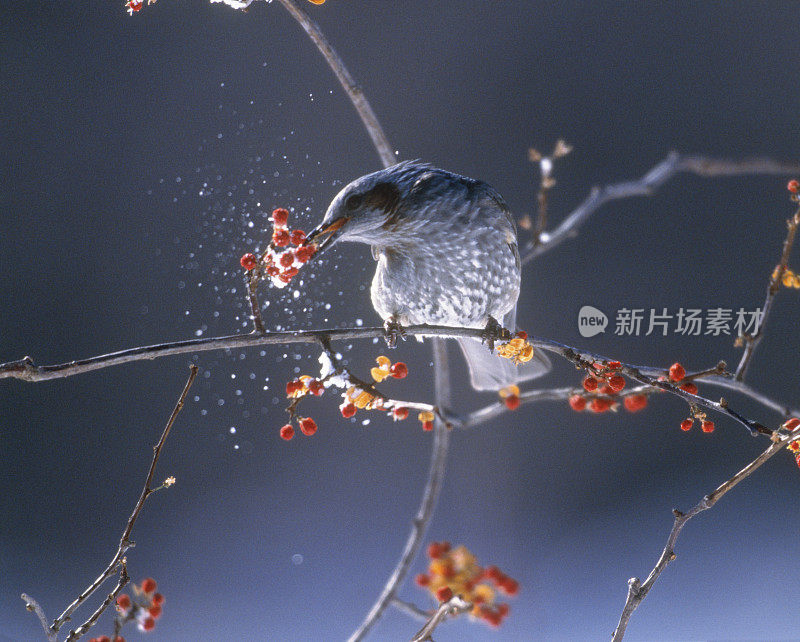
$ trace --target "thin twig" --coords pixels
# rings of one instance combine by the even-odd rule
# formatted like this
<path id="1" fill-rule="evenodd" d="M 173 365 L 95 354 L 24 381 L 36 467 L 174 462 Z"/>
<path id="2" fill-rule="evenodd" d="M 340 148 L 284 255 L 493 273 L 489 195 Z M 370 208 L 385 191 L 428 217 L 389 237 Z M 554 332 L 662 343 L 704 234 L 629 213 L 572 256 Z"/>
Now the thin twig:
<path id="1" fill-rule="evenodd" d="M 473 604 L 464 600 L 459 596 L 456 595 L 446 602 L 441 603 L 436 611 L 412 639 L 411 642 L 423 642 L 432 641 L 432 634 L 436 627 L 445 619 L 449 616 L 454 616 L 460 613 L 467 612 L 472 609 Z"/>
<path id="2" fill-rule="evenodd" d="M 745 335 L 739 338 L 745 342 L 744 351 L 734 377 L 739 381 L 743 380 L 754 353 L 764 335 L 764 328 L 775 297 L 781 286 L 781 281 L 787 268 L 789 259 L 794 243 L 797 229 L 800 222 L 800 210 L 799 208 L 787 222 L 787 233 L 783 246 L 780 262 L 772 274 L 768 283 L 767 292 L 760 322 L 754 335 Z"/>
<path id="3" fill-rule="evenodd" d="M 641 178 L 592 189 L 590 195 L 550 233 L 543 232 L 524 245 L 521 251 L 523 264 L 556 247 L 565 240 L 575 235 L 579 227 L 597 210 L 604 204 L 610 201 L 637 196 L 650 196 L 662 185 L 676 174 L 684 172 L 706 177 L 750 175 L 786 175 L 800 172 L 800 165 L 793 163 L 785 163 L 766 158 L 755 158 L 738 161 L 734 160 L 706 158 L 697 156 L 684 156 L 674 152 Z"/>
<path id="4" fill-rule="evenodd" d="M 86 621 L 79 627 L 70 633 L 64 642 L 73 642 L 77 640 L 94 626 L 104 611 L 114 602 L 121 591 L 127 584 L 130 580 L 124 559 L 123 558 L 118 582 L 114 589 L 109 593 L 104 601 Z"/>
<path id="5" fill-rule="evenodd" d="M 371 106 L 360 87 L 356 84 L 341 58 L 328 41 L 318 26 L 305 11 L 300 8 L 293 0 L 278 0 L 302 27 L 321 53 L 336 76 L 357 112 L 385 168 L 397 162 L 387 138 Z"/>
<path id="6" fill-rule="evenodd" d="M 412 527 L 399 560 L 376 601 L 361 624 L 349 638 L 349 642 L 357 642 L 363 639 L 380 618 L 388 605 L 392 602 L 401 584 L 421 546 L 423 538 L 433 514 L 444 477 L 449 441 L 449 432 L 442 420 L 437 416 L 434 425 L 434 437 L 429 470 L 420 505 L 412 523 Z M 435 398 L 436 406 L 445 410 L 450 404 L 450 383 L 448 359 L 444 342 L 435 338 L 433 345 Z"/>
<path id="7" fill-rule="evenodd" d="M 260 268 L 256 268 L 246 273 L 244 277 L 246 286 L 247 298 L 251 313 L 251 317 L 254 327 L 254 333 L 259 334 L 264 334 L 266 330 L 261 313 L 260 305 L 257 294 L 257 285 L 259 277 L 259 272 Z"/>
<path id="8" fill-rule="evenodd" d="M 57 642 L 57 633 L 51 631 L 47 618 L 42 608 L 36 600 L 25 593 L 21 593 L 21 599 L 25 601 L 27 610 L 34 612 L 37 616 L 42 626 L 48 641 L 49 642 Z"/>
<path id="9" fill-rule="evenodd" d="M 423 621 L 427 621 L 433 613 L 432 611 L 423 609 L 415 604 L 401 599 L 396 596 L 391 599 L 391 605 L 400 611 L 413 618 Z"/>
<path id="10" fill-rule="evenodd" d="M 152 461 L 143 487 L 139 498 L 129 518 L 125 529 L 120 539 L 117 551 L 105 570 L 75 599 L 53 623 L 50 628 L 54 633 L 58 632 L 65 622 L 71 619 L 71 614 L 107 580 L 120 566 L 124 566 L 124 555 L 134 544 L 130 539 L 130 534 L 146 500 L 154 491 L 151 485 L 157 463 L 166 440 L 177 417 L 184 404 L 190 388 L 196 377 L 198 370 L 197 366 L 192 364 L 190 368 L 190 374 L 182 392 L 170 416 L 159 440 L 155 447 Z"/>
<path id="11" fill-rule="evenodd" d="M 637 578 L 631 578 L 628 583 L 628 593 L 619 622 L 613 634 L 612 642 L 618 642 L 623 639 L 628 624 L 632 614 L 650 590 L 655 582 L 668 564 L 676 558 L 674 547 L 681 530 L 688 521 L 700 513 L 713 507 L 717 501 L 733 488 L 786 446 L 790 442 L 800 437 L 800 427 L 788 435 L 779 438 L 750 463 L 708 495 L 704 497 L 688 513 L 683 513 L 677 510 L 673 510 L 675 519 L 666 544 L 655 566 L 643 583 Z"/>

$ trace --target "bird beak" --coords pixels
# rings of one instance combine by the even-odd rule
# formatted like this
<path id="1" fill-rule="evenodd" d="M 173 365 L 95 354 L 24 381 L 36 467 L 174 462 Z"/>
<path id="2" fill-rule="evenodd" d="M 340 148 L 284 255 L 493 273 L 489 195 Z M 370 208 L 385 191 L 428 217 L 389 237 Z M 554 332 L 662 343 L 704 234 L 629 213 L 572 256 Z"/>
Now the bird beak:
<path id="1" fill-rule="evenodd" d="M 341 235 L 343 226 L 351 219 L 346 216 L 341 216 L 331 221 L 322 223 L 308 234 L 306 238 L 306 243 L 316 245 L 318 253 L 334 243 L 337 238 Z"/>

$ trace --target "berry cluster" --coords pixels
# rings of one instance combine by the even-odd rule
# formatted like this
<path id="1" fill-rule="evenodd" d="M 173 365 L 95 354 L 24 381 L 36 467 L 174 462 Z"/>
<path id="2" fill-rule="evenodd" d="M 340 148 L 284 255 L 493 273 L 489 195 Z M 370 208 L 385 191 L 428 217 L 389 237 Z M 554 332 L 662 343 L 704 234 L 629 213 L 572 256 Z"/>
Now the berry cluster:
<path id="1" fill-rule="evenodd" d="M 162 614 L 163 605 L 165 600 L 163 595 L 157 591 L 157 585 L 154 579 L 146 578 L 139 585 L 133 584 L 133 596 L 123 593 L 116 598 L 116 610 L 118 614 L 115 623 L 115 630 L 119 631 L 124 625 L 132 621 L 136 621 L 140 632 L 150 632 L 155 628 L 156 622 Z M 88 642 L 125 642 L 125 638 L 117 634 L 112 638 L 105 636 L 91 638 Z"/>
<path id="2" fill-rule="evenodd" d="M 340 411 L 344 418 L 352 418 L 358 410 L 386 409 L 382 398 L 369 391 L 365 390 L 362 386 L 355 385 L 347 388 L 343 396 L 343 401 L 340 405 Z M 405 378 L 408 374 L 408 366 L 403 362 L 397 362 L 393 364 L 386 356 L 381 355 L 376 358 L 377 367 L 371 368 L 371 376 L 375 382 L 379 383 L 390 377 L 397 379 Z M 388 411 L 394 421 L 406 419 L 409 411 L 406 407 L 395 406 Z"/>
<path id="3" fill-rule="evenodd" d="M 788 444 L 787 448 L 794 454 L 796 463 L 800 468 L 800 440 L 794 440 Z M 791 418 L 782 424 L 782 428 L 791 431 L 795 430 L 800 424 L 800 419 L 796 418 Z"/>
<path id="4" fill-rule="evenodd" d="M 788 268 L 784 268 L 782 275 L 780 273 L 781 266 L 776 266 L 772 276 L 773 280 L 777 279 L 780 274 L 781 284 L 785 287 L 795 289 L 800 289 L 800 275 Z"/>
<path id="5" fill-rule="evenodd" d="M 698 387 L 692 380 L 686 380 L 686 370 L 678 361 L 669 368 L 667 378 L 660 378 L 662 381 L 667 379 L 678 386 L 682 390 L 690 394 L 694 395 L 698 394 Z M 708 420 L 705 414 L 693 405 L 691 407 L 691 416 L 683 420 L 680 425 L 681 431 L 689 431 L 693 427 L 695 420 L 700 421 L 701 430 L 706 433 L 710 433 L 714 431 L 715 425 L 713 421 Z"/>
<path id="6" fill-rule="evenodd" d="M 606 361 L 604 362 L 594 362 L 587 368 L 588 374 L 582 381 L 582 385 L 587 394 L 574 394 L 569 397 L 568 402 L 571 408 L 577 412 L 581 412 L 587 409 L 595 413 L 600 413 L 617 409 L 619 396 L 627 384 L 620 372 L 622 365 L 620 361 Z M 625 409 L 630 412 L 636 412 L 646 407 L 648 402 L 646 394 L 629 394 L 621 398 Z"/>
<path id="7" fill-rule="evenodd" d="M 497 352 L 499 356 L 512 360 L 516 364 L 527 362 L 531 360 L 533 356 L 533 346 L 527 340 L 527 332 L 521 331 L 516 333 L 515 337 L 506 343 L 500 344 L 497 348 Z"/>
<path id="8" fill-rule="evenodd" d="M 796 200 L 798 195 L 800 192 L 800 183 L 797 179 L 793 179 L 787 182 L 787 187 L 788 191 L 793 195 L 793 199 Z"/>
<path id="9" fill-rule="evenodd" d="M 143 7 L 143 0 L 128 0 L 125 4 L 126 10 L 128 11 L 129 15 L 133 15 L 134 12 L 139 12 Z"/>
<path id="10" fill-rule="evenodd" d="M 307 436 L 311 436 L 315 434 L 318 428 L 316 422 L 310 417 L 295 416 L 295 409 L 297 404 L 300 399 L 310 394 L 317 396 L 321 396 L 325 391 L 325 383 L 321 380 L 316 379 L 307 375 L 303 375 L 298 378 L 288 382 L 286 385 L 286 392 L 287 398 L 292 400 L 288 410 L 290 414 L 290 423 L 288 423 L 281 428 L 279 433 L 282 439 L 289 441 L 294 437 L 295 431 L 291 421 L 296 420 L 299 428 L 302 433 Z"/>
<path id="11" fill-rule="evenodd" d="M 433 412 L 429 411 L 423 411 L 418 414 L 418 420 L 421 422 L 423 431 L 432 431 L 434 426 L 434 420 L 435 416 Z"/>
<path id="12" fill-rule="evenodd" d="M 499 626 L 510 611 L 507 603 L 496 603 L 496 589 L 508 596 L 515 596 L 519 590 L 519 583 L 505 574 L 495 566 L 483 568 L 478 565 L 476 558 L 464 545 L 452 548 L 449 542 L 433 542 L 428 547 L 429 564 L 428 573 L 416 575 L 415 581 L 418 585 L 426 589 L 440 602 L 446 602 L 456 595 L 473 604 L 471 615 L 495 626 Z"/>
<path id="13" fill-rule="evenodd" d="M 283 208 L 274 209 L 272 214 L 273 232 L 271 241 L 267 249 L 262 255 L 260 259 L 252 253 L 246 253 L 240 259 L 240 263 L 245 270 L 252 271 L 259 267 L 263 268 L 263 272 L 268 277 L 276 287 L 283 288 L 298 274 L 300 268 L 313 257 L 317 250 L 316 244 L 306 244 L 306 235 L 304 231 L 299 229 L 289 231 L 288 226 L 289 211 Z"/>

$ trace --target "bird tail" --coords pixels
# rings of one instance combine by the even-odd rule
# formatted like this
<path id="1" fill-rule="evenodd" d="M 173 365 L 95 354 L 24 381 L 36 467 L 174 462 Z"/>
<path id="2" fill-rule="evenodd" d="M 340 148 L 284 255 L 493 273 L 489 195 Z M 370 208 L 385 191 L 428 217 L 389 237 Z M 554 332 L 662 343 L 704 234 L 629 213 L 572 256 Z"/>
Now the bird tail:
<path id="1" fill-rule="evenodd" d="M 535 350 L 532 360 L 516 366 L 510 359 L 501 357 L 495 352 L 490 352 L 488 348 L 477 339 L 461 338 L 458 341 L 468 365 L 472 387 L 477 390 L 488 390 L 497 391 L 512 384 L 517 384 L 543 375 L 551 369 L 550 361 L 541 351 Z"/>

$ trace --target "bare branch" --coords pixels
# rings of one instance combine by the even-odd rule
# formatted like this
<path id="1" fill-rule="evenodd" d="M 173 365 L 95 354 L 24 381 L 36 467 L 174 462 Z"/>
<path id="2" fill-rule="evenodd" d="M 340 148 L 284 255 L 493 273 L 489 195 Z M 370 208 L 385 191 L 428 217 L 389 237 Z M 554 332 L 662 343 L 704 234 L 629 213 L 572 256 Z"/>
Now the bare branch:
<path id="1" fill-rule="evenodd" d="M 127 584 L 130 580 L 124 559 L 123 558 L 118 582 L 114 589 L 107 596 L 103 602 L 87 620 L 79 627 L 70 633 L 64 642 L 73 642 L 77 640 L 94 626 L 101 615 L 116 599 L 120 592 Z"/>
<path id="2" fill-rule="evenodd" d="M 389 167 L 397 162 L 387 138 L 371 106 L 362 90 L 355 82 L 339 55 L 330 44 L 318 26 L 305 11 L 300 8 L 293 0 L 278 0 L 302 27 L 321 53 L 336 76 L 361 119 L 384 166 Z"/>
<path id="3" fill-rule="evenodd" d="M 64 611 L 53 623 L 49 629 L 56 634 L 66 621 L 70 620 L 73 612 L 82 604 L 119 568 L 123 569 L 120 580 L 128 575 L 124 572 L 124 555 L 134 544 L 130 539 L 130 534 L 146 500 L 154 491 L 151 485 L 157 463 L 167 438 L 176 419 L 184 404 L 190 388 L 197 375 L 198 369 L 196 365 L 190 365 L 190 374 L 182 392 L 170 416 L 159 440 L 154 449 L 153 457 L 144 486 L 120 540 L 117 551 L 111 561 L 106 568 Z M 73 632 L 68 639 L 77 639 L 72 637 Z"/>
<path id="4" fill-rule="evenodd" d="M 251 313 L 250 315 L 253 322 L 254 328 L 253 332 L 259 334 L 264 334 L 266 330 L 261 313 L 260 305 L 257 294 L 257 286 L 259 278 L 259 272 L 260 268 L 255 269 L 247 272 L 244 277 L 245 281 L 247 298 Z"/>
<path id="5" fill-rule="evenodd" d="M 449 430 L 438 416 L 434 425 L 434 437 L 428 477 L 423 493 L 420 505 L 412 523 L 412 528 L 398 562 L 378 598 L 361 624 L 349 638 L 349 642 L 357 642 L 363 639 L 380 618 L 388 605 L 392 602 L 421 546 L 423 538 L 433 514 L 444 477 L 449 441 Z M 449 365 L 444 342 L 435 338 L 433 346 L 436 405 L 440 408 L 447 408 L 450 403 Z"/>
<path id="6" fill-rule="evenodd" d="M 400 611 L 411 617 L 419 620 L 426 621 L 431 617 L 432 611 L 426 611 L 415 604 L 401 599 L 396 596 L 391 601 L 391 605 Z"/>
<path id="7" fill-rule="evenodd" d="M 780 261 L 769 280 L 765 302 L 762 309 L 763 315 L 756 331 L 752 336 L 746 335 L 739 338 L 745 342 L 745 349 L 735 373 L 735 379 L 742 382 L 750 363 L 751 359 L 763 336 L 767 319 L 776 295 L 781 286 L 781 280 L 787 269 L 789 257 L 793 247 L 798 226 L 800 222 L 800 210 L 799 208 L 787 222 L 787 234 L 784 242 Z"/>
<path id="8" fill-rule="evenodd" d="M 631 578 L 628 583 L 628 595 L 619 621 L 611 642 L 618 642 L 623 639 L 630 618 L 635 610 L 645 597 L 668 564 L 676 558 L 674 547 L 681 530 L 688 521 L 700 513 L 713 507 L 717 501 L 733 488 L 786 446 L 790 442 L 800 437 L 800 427 L 788 435 L 776 438 L 774 442 L 754 460 L 704 498 L 687 513 L 683 513 L 677 510 L 673 510 L 675 519 L 666 544 L 655 566 L 644 582 L 640 582 L 638 578 Z"/>
<path id="9" fill-rule="evenodd" d="M 50 629 L 46 616 L 42 608 L 35 599 L 24 593 L 21 594 L 21 599 L 25 601 L 27 610 L 34 612 L 37 616 L 42 626 L 48 641 L 49 642 L 57 642 L 57 634 Z"/>
<path id="10" fill-rule="evenodd" d="M 684 156 L 672 151 L 667 158 L 639 179 L 593 188 L 589 196 L 550 233 L 544 232 L 536 236 L 521 249 L 522 260 L 523 264 L 559 245 L 565 240 L 575 235 L 578 229 L 596 210 L 609 201 L 638 196 L 650 196 L 662 185 L 676 174 L 685 172 L 705 177 L 736 176 L 743 175 L 786 175 L 800 172 L 800 165 L 793 163 L 785 163 L 766 158 L 756 158 L 739 161 L 724 159 L 717 159 L 694 156 Z"/>
<path id="11" fill-rule="evenodd" d="M 432 641 L 432 634 L 436 627 L 449 616 L 453 616 L 472 610 L 473 604 L 464 600 L 459 596 L 453 596 L 450 600 L 441 603 L 436 611 L 412 639 L 411 642 L 421 642 Z"/>

